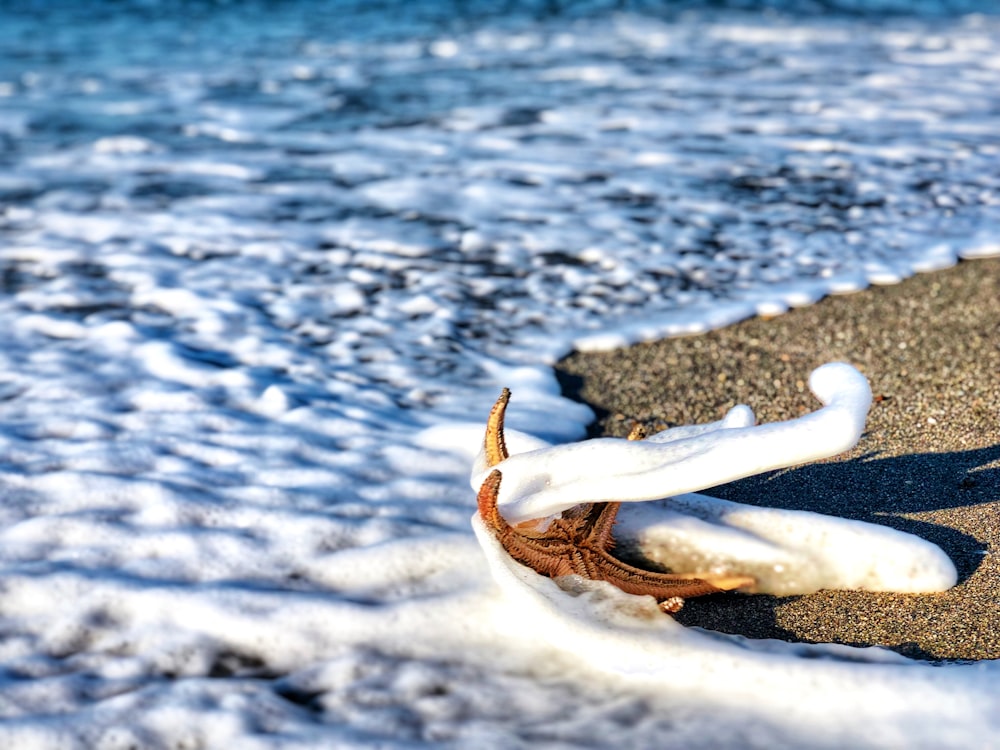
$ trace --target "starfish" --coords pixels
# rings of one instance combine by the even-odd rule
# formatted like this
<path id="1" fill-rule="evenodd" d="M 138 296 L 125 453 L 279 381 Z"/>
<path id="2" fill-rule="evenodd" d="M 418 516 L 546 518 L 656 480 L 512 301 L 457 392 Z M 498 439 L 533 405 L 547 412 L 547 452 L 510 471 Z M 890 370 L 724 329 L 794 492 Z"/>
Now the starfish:
<path id="1" fill-rule="evenodd" d="M 615 545 L 612 530 L 620 506 L 618 502 L 587 503 L 570 508 L 542 529 L 537 520 L 511 525 L 504 518 L 496 505 L 503 475 L 500 469 L 493 469 L 478 492 L 478 508 L 482 520 L 512 558 L 542 574 L 553 578 L 574 574 L 590 579 L 607 581 L 627 593 L 654 596 L 664 612 L 678 612 L 685 598 L 738 588 L 755 583 L 752 577 L 733 575 L 699 574 L 695 577 L 649 571 L 625 563 L 610 554 Z M 489 467 L 496 466 L 509 457 L 504 437 L 504 418 L 511 391 L 505 388 L 489 414 L 484 444 L 486 460 Z M 645 433 L 635 426 L 628 439 L 642 439 Z"/>

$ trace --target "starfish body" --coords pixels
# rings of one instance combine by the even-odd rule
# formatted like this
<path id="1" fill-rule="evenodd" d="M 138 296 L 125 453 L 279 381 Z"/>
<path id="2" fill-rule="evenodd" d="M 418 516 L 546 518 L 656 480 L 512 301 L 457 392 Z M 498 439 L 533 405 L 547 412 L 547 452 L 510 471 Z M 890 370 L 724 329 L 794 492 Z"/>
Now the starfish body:
<path id="1" fill-rule="evenodd" d="M 654 596 L 664 611 L 675 612 L 682 606 L 684 598 L 718 592 L 752 584 L 754 579 L 744 576 L 700 575 L 696 577 L 647 571 L 625 563 L 611 554 L 615 544 L 612 531 L 620 504 L 615 502 L 585 504 L 568 509 L 542 529 L 534 521 L 511 526 L 496 507 L 503 473 L 495 468 L 488 476 L 478 492 L 479 516 L 512 558 L 542 574 L 553 577 L 575 574 L 590 579 L 607 581 L 627 593 Z M 490 413 L 487 425 L 484 450 L 488 466 L 496 466 L 508 457 L 503 431 L 504 415 L 511 393 L 505 388 Z M 630 439 L 641 439 L 642 434 L 634 429 Z"/>

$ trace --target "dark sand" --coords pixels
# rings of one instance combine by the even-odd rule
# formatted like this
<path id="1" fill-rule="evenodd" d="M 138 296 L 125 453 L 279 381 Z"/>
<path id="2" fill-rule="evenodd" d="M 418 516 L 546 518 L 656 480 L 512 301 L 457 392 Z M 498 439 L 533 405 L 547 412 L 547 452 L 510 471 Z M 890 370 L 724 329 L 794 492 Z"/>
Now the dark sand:
<path id="1" fill-rule="evenodd" d="M 760 638 L 886 646 L 918 659 L 1000 659 L 1000 259 L 966 261 L 949 270 L 917 276 L 898 285 L 837 297 L 768 320 L 757 318 L 705 335 L 670 339 L 606 353 L 573 354 L 558 365 L 565 392 L 592 405 L 599 415 L 592 434 L 625 436 L 634 418 L 652 428 L 716 420 L 737 402 L 751 405 L 760 423 L 793 418 L 820 406 L 805 385 L 810 372 L 821 363 L 838 360 L 853 363 L 869 378 L 875 398 L 862 439 L 854 450 L 828 461 L 753 477 L 706 491 L 712 495 L 747 503 L 808 510 L 883 524 L 917 534 L 941 546 L 959 568 L 959 584 L 946 593 L 925 596 L 829 590 L 801 597 L 725 594 L 689 600 L 677 617 L 682 623 Z"/>

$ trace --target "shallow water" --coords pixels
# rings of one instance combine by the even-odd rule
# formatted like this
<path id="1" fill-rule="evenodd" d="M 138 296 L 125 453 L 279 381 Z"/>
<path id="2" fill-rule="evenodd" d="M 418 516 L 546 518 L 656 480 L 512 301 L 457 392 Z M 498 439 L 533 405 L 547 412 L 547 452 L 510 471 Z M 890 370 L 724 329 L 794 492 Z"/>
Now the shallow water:
<path id="1" fill-rule="evenodd" d="M 591 414 L 561 397 L 550 364 L 572 347 L 605 347 L 728 322 L 997 251 L 1000 19 L 992 15 L 746 12 L 734 7 L 616 10 L 596 3 L 553 14 L 553 4 L 514 5 L 506 12 L 427 1 L 399 8 L 373 3 L 190 4 L 182 16 L 148 3 L 0 10 L 0 566 L 4 733 L 19 746 L 215 745 L 282 746 L 370 742 L 548 744 L 800 745 L 810 728 L 761 706 L 686 701 L 674 692 L 600 679 L 557 648 L 502 630 L 503 600 L 471 535 L 468 469 L 486 413 L 501 384 L 516 390 L 510 424 L 556 442 L 582 437 Z M 870 743 L 926 742 L 903 718 Z"/>

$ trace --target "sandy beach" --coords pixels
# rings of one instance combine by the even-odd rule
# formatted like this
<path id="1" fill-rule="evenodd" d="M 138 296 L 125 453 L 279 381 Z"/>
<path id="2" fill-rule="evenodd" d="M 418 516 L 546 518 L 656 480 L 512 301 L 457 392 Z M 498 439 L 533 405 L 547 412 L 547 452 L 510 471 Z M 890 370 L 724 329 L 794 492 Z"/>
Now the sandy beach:
<path id="1" fill-rule="evenodd" d="M 574 353 L 558 365 L 565 391 L 591 405 L 599 415 L 592 434 L 624 436 L 635 419 L 652 428 L 715 420 L 736 403 L 750 404 L 761 423 L 792 418 L 819 406 L 806 384 L 809 373 L 823 362 L 852 362 L 868 377 L 875 397 L 864 434 L 855 449 L 832 460 L 754 477 L 712 489 L 707 494 L 752 504 L 807 510 L 888 525 L 930 539 L 949 553 L 959 572 L 959 585 L 940 595 L 910 595 L 825 590 L 809 596 L 783 598 L 729 594 L 690 600 L 677 618 L 685 624 L 761 638 L 885 646 L 915 658 L 935 660 L 1000 659 L 1000 265 L 1000 259 L 966 261 L 948 270 L 919 275 L 896 285 L 831 298 L 771 319 L 755 318 L 707 335 L 669 339 L 605 353 Z"/>

